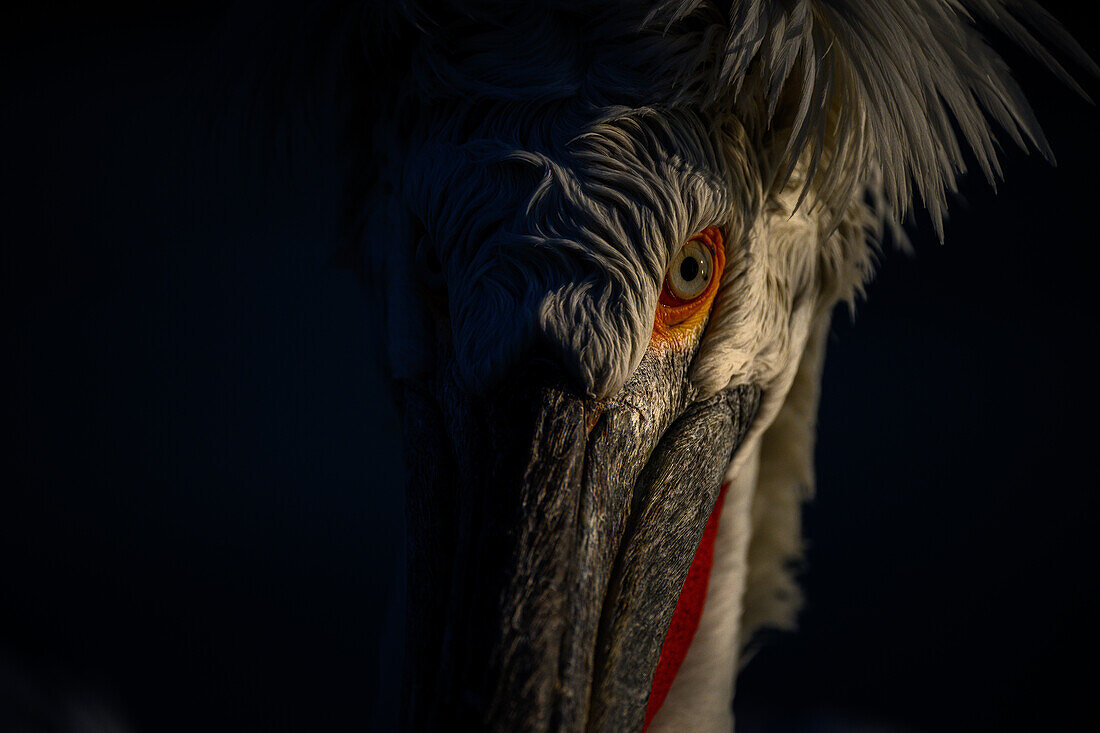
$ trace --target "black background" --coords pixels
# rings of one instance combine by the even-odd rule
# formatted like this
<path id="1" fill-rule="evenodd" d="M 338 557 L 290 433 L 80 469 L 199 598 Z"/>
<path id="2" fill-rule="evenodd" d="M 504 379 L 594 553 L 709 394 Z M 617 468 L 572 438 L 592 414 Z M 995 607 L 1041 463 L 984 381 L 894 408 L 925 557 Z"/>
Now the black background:
<path id="1" fill-rule="evenodd" d="M 286 166 L 277 152 L 242 153 L 232 95 L 211 93 L 203 84 L 233 76 L 242 53 L 223 54 L 217 34 L 227 16 L 215 3 L 88 10 L 76 3 L 4 11 L 0 109 L 3 261 L 6 451 L 0 507 L 0 730 L 33 716 L 42 730 L 101 705 L 136 731 L 386 729 L 396 673 L 391 654 L 402 627 L 395 606 L 402 562 L 401 483 L 392 405 L 378 383 L 376 325 L 351 274 L 329 266 L 339 202 L 338 171 L 321 152 L 304 143 Z M 739 678 L 738 713 L 746 730 L 1081 730 L 1096 725 L 1098 637 L 1096 427 L 1096 268 L 1100 114 L 1015 53 L 1008 53 L 1060 160 L 1057 169 L 1012 150 L 1006 153 L 1007 178 L 995 196 L 975 174 L 965 179 L 941 247 L 924 224 L 913 230 L 916 257 L 888 251 L 854 323 L 839 311 L 830 341 L 821 406 L 817 498 L 807 509 L 807 601 L 800 633 L 774 637 Z M 1053 8 L 1095 57 L 1100 55 L 1086 8 Z"/>

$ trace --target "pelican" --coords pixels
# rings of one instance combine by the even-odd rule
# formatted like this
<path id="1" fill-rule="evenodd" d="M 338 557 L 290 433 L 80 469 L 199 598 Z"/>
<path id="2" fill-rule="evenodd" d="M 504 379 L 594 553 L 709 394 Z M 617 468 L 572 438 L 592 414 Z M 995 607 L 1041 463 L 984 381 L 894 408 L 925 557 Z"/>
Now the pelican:
<path id="1" fill-rule="evenodd" d="M 946 202 L 969 161 L 992 182 L 1000 177 L 999 140 L 1051 155 L 1028 102 L 984 34 L 992 31 L 1017 44 L 1083 95 L 1052 50 L 1097 74 L 1098 68 L 1047 12 L 1025 0 L 555 0 L 539 1 L 372 2 L 351 18 L 360 82 L 347 96 L 347 248 L 385 333 L 383 358 L 401 414 L 406 472 L 407 612 L 401 724 L 408 730 L 573 731 L 731 731 L 734 685 L 747 646 L 761 628 L 793 628 L 801 597 L 790 567 L 801 554 L 800 506 L 812 493 L 816 404 L 830 318 L 838 303 L 852 305 L 868 281 L 883 238 L 902 239 L 900 224 L 914 209 L 925 212 L 941 235 Z"/>

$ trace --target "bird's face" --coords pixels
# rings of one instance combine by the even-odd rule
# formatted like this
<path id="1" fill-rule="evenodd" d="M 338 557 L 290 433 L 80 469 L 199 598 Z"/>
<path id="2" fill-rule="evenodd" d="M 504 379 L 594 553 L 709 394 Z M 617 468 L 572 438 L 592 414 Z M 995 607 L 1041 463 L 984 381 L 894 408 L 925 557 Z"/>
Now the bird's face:
<path id="1" fill-rule="evenodd" d="M 405 155 L 374 215 L 373 236 L 387 243 L 381 294 L 391 364 L 403 411 L 409 553 L 406 709 L 411 728 L 487 726 L 499 730 L 631 730 L 641 726 L 669 623 L 721 487 L 748 463 L 795 376 L 805 346 L 835 298 L 840 255 L 823 255 L 818 215 L 794 210 L 798 180 L 785 196 L 765 196 L 754 144 L 735 123 L 670 109 L 509 108 L 428 124 Z"/>
<path id="2" fill-rule="evenodd" d="M 652 710 L 655 668 L 666 678 L 666 631 L 680 615 L 685 577 L 694 578 L 701 542 L 720 519 L 713 579 L 725 585 L 723 631 L 707 638 L 719 666 L 732 675 L 738 647 L 759 624 L 781 622 L 792 607 L 787 561 L 799 555 L 799 502 L 811 480 L 812 437 L 824 337 L 834 304 L 851 299 L 871 272 L 873 230 L 903 220 L 917 193 L 938 227 L 969 147 L 988 178 L 1000 173 L 992 119 L 1018 144 L 1049 152 L 1023 95 L 974 23 L 999 28 L 1072 85 L 1069 75 L 1021 24 L 1032 23 L 1087 68 L 1096 66 L 1048 16 L 1016 2 L 855 3 L 830 0 L 523 3 L 403 0 L 378 6 L 354 48 L 370 61 L 349 111 L 353 232 L 365 231 L 365 275 L 386 340 L 386 359 L 403 410 L 409 548 L 405 710 L 410 729 L 635 730 Z M 713 721 L 728 715 L 731 679 L 709 701 Z M 666 710 L 690 705 L 673 684 Z"/>

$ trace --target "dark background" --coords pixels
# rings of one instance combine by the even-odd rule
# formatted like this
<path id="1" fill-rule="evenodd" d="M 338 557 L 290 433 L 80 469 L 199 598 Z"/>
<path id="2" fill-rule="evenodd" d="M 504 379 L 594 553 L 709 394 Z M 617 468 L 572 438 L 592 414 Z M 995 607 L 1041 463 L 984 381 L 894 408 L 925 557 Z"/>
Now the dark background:
<path id="1" fill-rule="evenodd" d="M 82 720 L 114 721 L 133 731 L 387 729 L 394 682 L 402 551 L 400 463 L 390 403 L 378 380 L 376 326 L 352 275 L 327 264 L 336 236 L 339 173 L 322 149 L 305 142 L 290 156 L 240 142 L 240 100 L 215 88 L 239 72 L 240 52 L 226 54 L 219 32 L 228 17 L 216 3 L 89 10 L 75 3 L 8 11 L 0 21 L 0 179 L 5 377 L 2 386 L 6 433 L 0 504 L 0 729 L 61 730 Z M 738 714 L 747 731 L 1081 730 L 1096 725 L 1098 635 L 1096 438 L 1097 228 L 1100 114 L 1016 54 L 1009 54 L 1060 159 L 1058 168 L 1010 150 L 997 197 L 974 175 L 965 180 L 941 246 L 919 222 L 913 233 L 916 257 L 889 250 L 854 323 L 839 311 L 830 343 L 821 405 L 817 497 L 807 510 L 806 605 L 799 634 L 775 636 L 739 678 Z M 1067 4 L 1054 9 L 1096 57 L 1100 55 L 1086 7 Z"/>

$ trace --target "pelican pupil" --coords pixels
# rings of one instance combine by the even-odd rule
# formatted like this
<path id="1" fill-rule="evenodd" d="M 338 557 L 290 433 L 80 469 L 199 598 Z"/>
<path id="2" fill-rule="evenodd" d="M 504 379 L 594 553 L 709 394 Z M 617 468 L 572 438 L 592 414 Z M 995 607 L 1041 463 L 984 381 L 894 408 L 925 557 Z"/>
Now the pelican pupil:
<path id="1" fill-rule="evenodd" d="M 680 267 L 680 274 L 685 282 L 691 282 L 697 277 L 701 269 L 701 263 L 695 257 L 685 257 L 682 261 Z"/>

